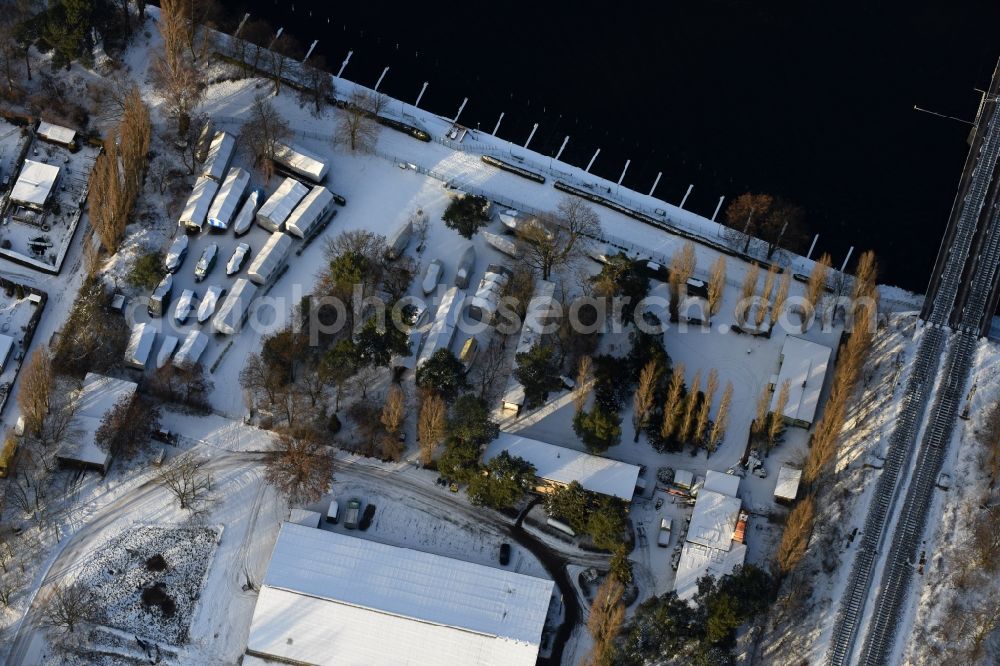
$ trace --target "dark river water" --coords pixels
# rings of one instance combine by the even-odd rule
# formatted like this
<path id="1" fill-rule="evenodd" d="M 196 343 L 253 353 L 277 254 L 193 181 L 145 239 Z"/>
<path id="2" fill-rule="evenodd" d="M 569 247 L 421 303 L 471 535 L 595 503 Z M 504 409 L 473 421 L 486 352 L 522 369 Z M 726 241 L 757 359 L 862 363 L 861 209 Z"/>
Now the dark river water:
<path id="1" fill-rule="evenodd" d="M 944 229 L 967 150 L 968 125 L 914 111 L 914 105 L 971 121 L 1000 52 L 1000 0 L 938 2 L 819 2 L 807 0 L 704 0 L 644 2 L 421 3 L 337 2 L 262 0 L 224 3 L 236 17 L 245 9 L 309 44 L 318 38 L 318 48 L 335 72 L 349 49 L 354 52 L 343 76 L 370 86 L 390 67 L 379 90 L 413 103 L 424 81 L 430 82 L 420 106 L 451 117 L 465 96 L 470 99 L 461 116 L 462 124 L 490 131 L 505 112 L 498 136 L 523 144 L 535 123 L 540 124 L 530 147 L 551 156 L 570 135 L 562 160 L 584 167 L 598 147 L 602 150 L 591 171 L 617 181 L 627 158 L 632 160 L 623 184 L 646 193 L 659 171 L 664 174 L 655 194 L 677 204 L 690 184 L 695 185 L 686 207 L 710 217 L 720 196 L 730 198 L 748 190 L 783 195 L 805 207 L 810 232 L 820 234 L 817 250 L 830 252 L 839 266 L 849 246 L 877 250 L 885 281 L 923 292 Z"/>

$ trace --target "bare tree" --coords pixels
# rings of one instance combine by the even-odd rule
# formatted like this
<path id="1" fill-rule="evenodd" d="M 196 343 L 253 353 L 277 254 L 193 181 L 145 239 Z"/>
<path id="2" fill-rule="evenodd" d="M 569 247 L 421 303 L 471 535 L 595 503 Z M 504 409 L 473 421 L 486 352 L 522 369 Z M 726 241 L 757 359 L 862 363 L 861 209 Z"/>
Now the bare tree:
<path id="1" fill-rule="evenodd" d="M 340 111 L 334 137 L 334 144 L 347 147 L 352 151 L 358 151 L 367 152 L 373 149 L 378 138 L 379 125 L 372 115 L 373 100 L 371 96 L 363 92 L 359 91 L 352 94 L 345 108 Z"/>
<path id="2" fill-rule="evenodd" d="M 497 395 L 501 387 L 500 382 L 504 377 L 506 365 L 506 354 L 503 342 L 499 337 L 494 336 L 485 350 L 480 355 L 475 367 L 475 379 L 474 386 L 478 387 L 478 395 L 481 400 L 491 402 Z"/>
<path id="3" fill-rule="evenodd" d="M 182 0 L 160 0 L 160 18 L 157 24 L 163 43 L 163 51 L 154 58 L 152 66 L 153 80 L 163 95 L 169 115 L 177 121 L 178 136 L 186 136 L 190 123 L 190 115 L 200 102 L 203 94 L 202 68 L 198 66 L 194 51 L 195 26 L 186 14 Z"/>
<path id="4" fill-rule="evenodd" d="M 94 436 L 95 443 L 103 450 L 116 457 L 131 459 L 148 446 L 151 436 L 159 427 L 159 408 L 139 396 L 125 395 L 105 414 Z"/>
<path id="5" fill-rule="evenodd" d="M 529 266 L 544 280 L 548 280 L 554 270 L 570 266 L 585 255 L 591 239 L 601 237 L 600 219 L 594 210 L 577 197 L 564 196 L 560 201 L 555 211 L 521 227 L 518 231 L 518 235 L 523 241 L 522 261 Z"/>
<path id="6" fill-rule="evenodd" d="M 715 394 L 718 388 L 718 372 L 713 368 L 709 372 L 704 393 L 704 397 L 698 409 L 695 421 L 693 441 L 698 443 L 702 443 L 706 435 L 712 403 L 713 403 Z"/>
<path id="7" fill-rule="evenodd" d="M 437 448 L 444 437 L 446 429 L 447 409 L 443 399 L 434 392 L 424 397 L 419 414 L 418 423 L 418 433 L 421 462 L 426 467 L 432 462 Z"/>
<path id="8" fill-rule="evenodd" d="M 100 619 L 101 615 L 100 601 L 92 590 L 81 582 L 77 581 L 69 584 L 56 584 L 47 598 L 43 613 L 47 625 L 67 632 L 72 634 L 81 624 L 96 622 Z"/>
<path id="9" fill-rule="evenodd" d="M 808 322 L 812 316 L 827 286 L 827 278 L 833 261 L 828 253 L 824 253 L 814 265 L 813 269 L 810 274 L 806 287 L 805 296 L 805 309 L 802 320 L 802 330 L 805 332 Z"/>
<path id="10" fill-rule="evenodd" d="M 693 275 L 696 265 L 696 258 L 694 244 L 688 241 L 674 252 L 671 259 L 669 282 L 670 298 L 670 314 L 671 320 L 676 320 L 679 315 L 680 298 L 682 289 Z"/>
<path id="11" fill-rule="evenodd" d="M 744 277 L 741 289 L 740 298 L 736 308 L 736 320 L 739 325 L 744 325 L 751 305 L 752 297 L 756 290 L 760 269 L 758 263 L 752 263 Z"/>
<path id="12" fill-rule="evenodd" d="M 265 479 L 293 505 L 315 502 L 328 492 L 333 482 L 333 455 L 313 430 L 301 428 L 279 432 L 277 441 L 265 457 Z"/>
<path id="13" fill-rule="evenodd" d="M 765 433 L 767 417 L 772 397 L 772 392 L 769 385 L 765 385 L 760 394 L 756 404 L 755 417 L 751 429 L 752 433 Z"/>
<path id="14" fill-rule="evenodd" d="M 578 366 L 573 400 L 576 414 L 581 413 L 585 407 L 593 385 L 594 377 L 593 362 L 591 356 L 581 356 Z"/>
<path id="15" fill-rule="evenodd" d="M 779 546 L 775 562 L 777 573 L 781 575 L 786 575 L 795 567 L 805 554 L 812 531 L 814 512 L 814 500 L 812 495 L 808 495 L 796 504 L 788 516 Z"/>
<path id="16" fill-rule="evenodd" d="M 104 150 L 98 155 L 91 173 L 91 182 L 88 195 L 90 203 L 89 209 L 91 225 L 96 232 L 105 250 L 112 254 L 116 252 L 124 236 L 130 205 L 127 194 L 123 186 L 124 178 L 121 170 L 118 140 L 113 136 L 104 142 Z"/>
<path id="17" fill-rule="evenodd" d="M 389 435 L 396 436 L 403 425 L 406 414 L 406 399 L 405 394 L 402 388 L 399 384 L 393 383 L 388 390 L 385 403 L 383 406 L 381 416 L 381 422 L 386 431 Z"/>
<path id="18" fill-rule="evenodd" d="M 305 77 L 302 88 L 299 93 L 299 100 L 301 104 L 308 104 L 312 106 L 312 115 L 317 118 L 321 116 L 328 99 L 332 98 L 335 92 L 331 75 L 327 70 L 326 61 L 322 55 L 315 55 L 303 69 Z"/>
<path id="19" fill-rule="evenodd" d="M 157 475 L 157 483 L 170 491 L 179 503 L 181 509 L 197 512 L 201 507 L 211 489 L 211 475 L 204 469 L 205 461 L 192 455 L 184 455 L 161 469 Z"/>
<path id="20" fill-rule="evenodd" d="M 266 179 L 270 178 L 274 171 L 273 161 L 278 145 L 287 140 L 291 133 L 289 125 L 265 96 L 256 96 L 249 112 L 249 118 L 243 125 L 240 131 L 241 142 L 247 147 L 253 157 L 255 166 L 262 171 Z"/>
<path id="21" fill-rule="evenodd" d="M 119 125 L 120 149 L 125 190 L 130 201 L 134 203 L 142 189 L 145 175 L 152 134 L 152 128 L 149 109 L 142 100 L 138 87 L 134 83 L 123 101 L 123 114 Z"/>
<path id="22" fill-rule="evenodd" d="M 623 626 L 625 615 L 625 607 L 622 599 L 625 589 L 615 576 L 608 575 L 597 591 L 592 603 L 587 623 L 587 628 L 593 640 L 594 645 L 585 662 L 588 666 L 612 666 L 614 641 Z"/>
<path id="23" fill-rule="evenodd" d="M 791 280 L 792 274 L 791 270 L 785 270 L 778 284 L 777 290 L 771 308 L 769 330 L 773 329 L 781 315 L 789 294 Z"/>
<path id="24" fill-rule="evenodd" d="M 660 434 L 663 439 L 667 439 L 678 432 L 681 416 L 684 406 L 683 396 L 685 367 L 683 363 L 677 363 L 673 368 L 663 409 L 663 421 Z"/>
<path id="25" fill-rule="evenodd" d="M 0 576 L 0 607 L 7 608 L 11 608 L 16 595 L 21 591 L 27 588 L 29 582 L 29 577 L 25 571 L 19 567 L 12 567 L 9 571 L 5 570 Z"/>
<path id="26" fill-rule="evenodd" d="M 759 222 L 771 208 L 774 200 L 772 196 L 765 194 L 754 194 L 747 192 L 732 200 L 725 210 L 724 219 L 727 228 L 727 238 L 734 244 L 743 243 L 742 251 L 746 253 L 749 249 L 750 242 L 758 229 Z"/>
<path id="27" fill-rule="evenodd" d="M 708 295 L 709 313 L 712 317 L 717 314 L 721 306 L 722 297 L 724 293 L 726 282 L 726 260 L 725 255 L 720 255 L 713 264 L 710 271 L 710 275 L 707 287 Z"/>
<path id="28" fill-rule="evenodd" d="M 655 398 L 656 388 L 659 382 L 661 370 L 657 361 L 653 358 L 641 369 L 638 385 L 633 396 L 633 414 L 634 442 L 638 442 L 640 431 L 646 426 Z"/>
<path id="29" fill-rule="evenodd" d="M 715 452 L 722 441 L 728 424 L 728 420 L 733 391 L 733 386 L 731 382 L 727 382 L 726 388 L 724 389 L 712 428 L 708 438 L 706 448 L 709 456 Z"/>
<path id="30" fill-rule="evenodd" d="M 281 85 L 287 64 L 291 60 L 299 60 L 304 54 L 304 50 L 296 38 L 287 32 L 282 32 L 272 43 L 267 53 L 270 59 L 270 67 L 271 77 L 274 84 L 273 95 L 278 95 L 281 90 Z"/>
<path id="31" fill-rule="evenodd" d="M 48 413 L 55 381 L 54 373 L 48 348 L 44 345 L 35 351 L 22 368 L 20 374 L 20 386 L 18 394 L 18 403 L 25 421 L 25 431 L 30 434 L 35 434 L 39 432 Z"/>
<path id="32" fill-rule="evenodd" d="M 777 440 L 784 428 L 784 412 L 788 402 L 790 393 L 790 380 L 785 380 L 781 385 L 776 395 L 770 421 L 768 425 L 767 437 L 768 449 L 773 448 Z"/>
<path id="33" fill-rule="evenodd" d="M 691 440 L 698 405 L 701 380 L 701 372 L 700 370 L 695 373 L 693 378 L 687 395 L 684 401 L 683 411 L 678 432 L 679 439 L 683 442 Z"/>

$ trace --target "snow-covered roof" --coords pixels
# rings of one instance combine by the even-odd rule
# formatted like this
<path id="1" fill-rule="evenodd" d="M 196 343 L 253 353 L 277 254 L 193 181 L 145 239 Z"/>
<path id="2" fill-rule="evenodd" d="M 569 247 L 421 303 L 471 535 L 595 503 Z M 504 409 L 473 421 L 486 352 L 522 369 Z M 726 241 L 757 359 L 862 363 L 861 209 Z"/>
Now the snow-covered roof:
<path id="1" fill-rule="evenodd" d="M 256 215 L 258 223 L 265 228 L 272 231 L 277 231 L 298 204 L 306 195 L 309 191 L 305 185 L 292 178 L 286 178 L 261 206 Z"/>
<path id="2" fill-rule="evenodd" d="M 362 665 L 443 663 L 481 665 L 534 665 L 553 586 L 553 582 L 508 571 L 285 522 L 281 527 L 258 599 L 250 629 L 247 653 L 257 657 L 279 659 L 287 663 Z"/>
<path id="3" fill-rule="evenodd" d="M 54 186 L 59 174 L 59 167 L 32 160 L 26 159 L 23 164 L 22 168 L 11 192 L 10 199 L 16 203 L 36 207 L 44 206 Z"/>
<path id="4" fill-rule="evenodd" d="M 289 216 L 286 222 L 286 228 L 288 232 L 302 238 L 307 237 L 316 224 L 323 220 L 333 204 L 333 195 L 327 188 L 317 185 L 307 194 Z"/>
<path id="5" fill-rule="evenodd" d="M 292 508 L 289 512 L 288 522 L 307 527 L 316 528 L 322 519 L 322 515 L 318 512 L 300 508 Z"/>
<path id="6" fill-rule="evenodd" d="M 221 224 L 221 228 L 226 229 L 234 216 L 250 180 L 250 174 L 244 169 L 236 167 L 230 169 L 207 213 L 211 225 L 211 220 L 218 220 Z"/>
<path id="7" fill-rule="evenodd" d="M 0 334 L 0 371 L 2 371 L 12 349 L 14 344 L 14 340 L 11 336 L 4 334 Z"/>
<path id="8" fill-rule="evenodd" d="M 770 409 L 775 408 L 781 386 L 787 381 L 789 382 L 788 400 L 782 414 L 790 420 L 806 423 L 812 423 L 818 406 L 824 380 L 832 350 L 828 347 L 793 336 L 787 336 L 782 347 L 781 364 Z"/>
<path id="9" fill-rule="evenodd" d="M 180 348 L 175 354 L 173 358 L 173 364 L 177 367 L 192 366 L 197 364 L 208 343 L 208 336 L 200 331 L 191 330 L 185 338 Z"/>
<path id="10" fill-rule="evenodd" d="M 51 142 L 68 146 L 74 142 L 76 132 L 69 128 L 44 121 L 40 121 L 37 131 L 38 136 Z"/>
<path id="11" fill-rule="evenodd" d="M 416 364 L 416 368 L 428 361 L 438 349 L 449 347 L 453 338 L 459 310 L 464 299 L 458 297 L 459 291 L 457 287 L 451 287 L 442 294 L 432 325 L 428 331 Z"/>
<path id="12" fill-rule="evenodd" d="M 737 476 L 712 470 L 707 470 L 703 489 L 716 492 L 732 497 L 736 497 L 739 488 L 740 478 Z"/>
<path id="13" fill-rule="evenodd" d="M 316 182 L 320 182 L 328 172 L 329 166 L 324 160 L 315 154 L 295 144 L 278 143 L 275 147 L 274 154 L 274 161 L 293 172 L 308 178 Z"/>
<path id="14" fill-rule="evenodd" d="M 782 465 L 779 470 L 775 487 L 774 496 L 781 499 L 792 500 L 796 499 L 802 474 L 802 470 L 786 465 Z"/>
<path id="15" fill-rule="evenodd" d="M 694 596 L 697 591 L 697 581 L 706 575 L 710 575 L 717 578 L 732 572 L 735 567 L 744 563 L 747 549 L 745 544 L 735 543 L 731 549 L 727 551 L 711 548 L 687 541 L 683 544 L 674 583 L 674 589 L 680 599 L 687 600 Z"/>
<path id="16" fill-rule="evenodd" d="M 534 465 L 537 476 L 548 481 L 566 485 L 575 480 L 585 489 L 592 492 L 618 497 L 631 502 L 639 473 L 638 466 L 526 438 L 513 433 L 501 432 L 485 451 L 484 459 L 489 460 L 505 450 L 513 457 L 519 457 Z"/>
<path id="17" fill-rule="evenodd" d="M 250 280 L 259 285 L 263 285 L 270 281 L 275 272 L 284 263 L 292 243 L 291 237 L 281 232 L 273 232 L 252 262 L 248 270 L 248 276 Z"/>
<path id="18" fill-rule="evenodd" d="M 106 413 L 124 396 L 133 396 L 138 388 L 135 382 L 109 377 L 95 373 L 86 373 L 82 387 L 76 397 L 76 405 L 77 409 L 74 422 L 75 436 L 61 447 L 57 454 L 59 458 L 102 467 L 106 467 L 110 459 L 110 454 L 96 446 L 95 435 Z"/>
<path id="19" fill-rule="evenodd" d="M 694 482 L 694 473 L 688 470 L 676 469 L 673 484 L 683 488 L 690 488 Z"/>
<path id="20" fill-rule="evenodd" d="M 733 536 L 742 502 L 738 498 L 703 488 L 699 493 L 694 508 L 686 537 L 688 541 L 721 550 L 730 550 Z"/>
<path id="21" fill-rule="evenodd" d="M 233 287 L 214 316 L 213 321 L 213 326 L 217 332 L 229 335 L 234 334 L 239 328 L 256 294 L 257 286 L 244 278 L 238 278 L 235 282 Z"/>
<path id="22" fill-rule="evenodd" d="M 216 180 L 203 176 L 198 178 L 186 203 L 179 220 L 179 226 L 189 226 L 201 229 L 205 223 L 208 212 L 219 186 Z"/>
<path id="23" fill-rule="evenodd" d="M 125 358 L 126 363 L 142 370 L 145 366 L 156 337 L 156 329 L 149 323 L 141 323 L 133 327 L 129 341 L 126 349 Z"/>
<path id="24" fill-rule="evenodd" d="M 209 147 L 203 168 L 203 175 L 220 182 L 225 175 L 235 150 L 236 138 L 227 132 L 221 131 L 216 133 Z"/>

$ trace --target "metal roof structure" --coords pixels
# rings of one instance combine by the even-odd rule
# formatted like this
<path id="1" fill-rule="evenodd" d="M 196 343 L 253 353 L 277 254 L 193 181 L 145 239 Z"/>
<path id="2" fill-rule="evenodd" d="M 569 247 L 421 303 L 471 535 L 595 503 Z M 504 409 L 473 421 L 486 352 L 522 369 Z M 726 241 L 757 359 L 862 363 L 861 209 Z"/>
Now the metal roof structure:
<path id="1" fill-rule="evenodd" d="M 37 135 L 44 139 L 53 143 L 69 146 L 74 142 L 76 132 L 69 128 L 44 121 L 40 121 L 37 131 Z"/>
<path id="2" fill-rule="evenodd" d="M 704 546 L 724 550 L 730 549 L 742 502 L 737 498 L 704 488 L 699 492 L 688 529 L 687 540 Z"/>
<path id="3" fill-rule="evenodd" d="M 19 175 L 11 191 L 10 199 L 15 203 L 35 208 L 42 208 L 47 201 L 54 187 L 60 171 L 59 167 L 28 159 L 25 159 Z"/>
<path id="4" fill-rule="evenodd" d="M 592 492 L 618 497 L 626 501 L 631 501 L 639 474 L 638 466 L 527 438 L 513 433 L 501 432 L 488 447 L 484 455 L 484 460 L 489 460 L 505 450 L 513 457 L 519 457 L 534 465 L 537 476 L 548 481 L 563 485 L 576 481 L 585 489 Z"/>
<path id="5" fill-rule="evenodd" d="M 288 255 L 292 242 L 291 237 L 281 232 L 273 232 L 253 260 L 248 270 L 248 276 L 251 281 L 259 285 L 266 285 L 273 277 L 277 270 L 281 267 Z"/>
<path id="6" fill-rule="evenodd" d="M 323 180 L 329 169 L 329 165 L 317 155 L 295 144 L 278 143 L 275 147 L 273 160 L 290 171 L 318 183 Z"/>
<path id="7" fill-rule="evenodd" d="M 551 581 L 490 567 L 286 522 L 281 526 L 255 607 L 246 654 L 283 663 L 356 665 L 445 663 L 486 666 L 527 666 L 535 664 L 553 586 Z"/>
<path id="8" fill-rule="evenodd" d="M 125 354 L 125 363 L 133 367 L 140 369 L 144 369 L 156 337 L 156 331 L 152 324 L 148 323 L 141 323 L 133 327 Z"/>
<path id="9" fill-rule="evenodd" d="M 802 470 L 786 465 L 782 465 L 779 470 L 774 493 L 775 498 L 791 501 L 795 500 L 797 496 L 802 474 Z"/>
<path id="10" fill-rule="evenodd" d="M 301 238 L 307 237 L 316 225 L 321 222 L 330 210 L 334 202 L 333 194 L 325 187 L 317 185 L 307 194 L 289 216 L 286 221 L 286 229 L 289 233 Z"/>
<path id="11" fill-rule="evenodd" d="M 771 405 L 772 412 L 776 405 L 781 386 L 788 380 L 789 386 L 788 400 L 782 412 L 785 418 L 795 423 L 808 425 L 813 422 L 817 409 L 832 350 L 828 347 L 793 336 L 787 336 L 783 344 L 781 356 L 781 366 L 776 383 Z"/>
<path id="12" fill-rule="evenodd" d="M 732 572 L 735 567 L 744 563 L 746 557 L 747 545 L 736 542 L 731 549 L 727 551 L 707 547 L 688 541 L 684 541 L 675 577 L 674 589 L 680 599 L 687 600 L 694 596 L 698 588 L 697 581 L 706 575 L 710 575 L 717 578 Z"/>
<path id="13" fill-rule="evenodd" d="M 305 185 L 292 178 L 286 178 L 262 205 L 257 212 L 256 218 L 259 225 L 271 231 L 278 231 L 294 209 L 309 191 Z"/>

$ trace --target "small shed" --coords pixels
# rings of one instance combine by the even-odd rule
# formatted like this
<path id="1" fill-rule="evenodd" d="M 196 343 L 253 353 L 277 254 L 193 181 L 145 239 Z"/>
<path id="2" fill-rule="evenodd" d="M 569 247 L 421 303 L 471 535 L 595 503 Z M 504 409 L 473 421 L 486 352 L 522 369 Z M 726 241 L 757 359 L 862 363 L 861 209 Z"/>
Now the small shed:
<path id="1" fill-rule="evenodd" d="M 778 473 L 774 495 L 776 501 L 783 502 L 793 502 L 797 497 L 802 474 L 802 470 L 786 464 L 781 466 Z"/>
<path id="2" fill-rule="evenodd" d="M 119 401 L 125 398 L 134 396 L 138 388 L 137 383 L 88 372 L 76 397 L 77 409 L 73 436 L 57 450 L 56 457 L 61 465 L 78 468 L 91 469 L 106 473 L 111 461 L 111 455 L 96 445 L 95 435 L 106 413 Z"/>
<path id="3" fill-rule="evenodd" d="M 75 138 L 76 132 L 69 128 L 44 121 L 39 122 L 37 132 L 37 136 L 42 139 L 51 143 L 71 148 L 75 145 Z"/>
<path id="4" fill-rule="evenodd" d="M 683 489 L 690 489 L 694 482 L 694 475 L 690 470 L 677 469 L 674 474 L 674 478 L 673 485 Z"/>
<path id="5" fill-rule="evenodd" d="M 16 204 L 37 210 L 43 210 L 56 186 L 60 171 L 59 167 L 32 160 L 26 159 L 10 194 L 10 200 Z"/>

